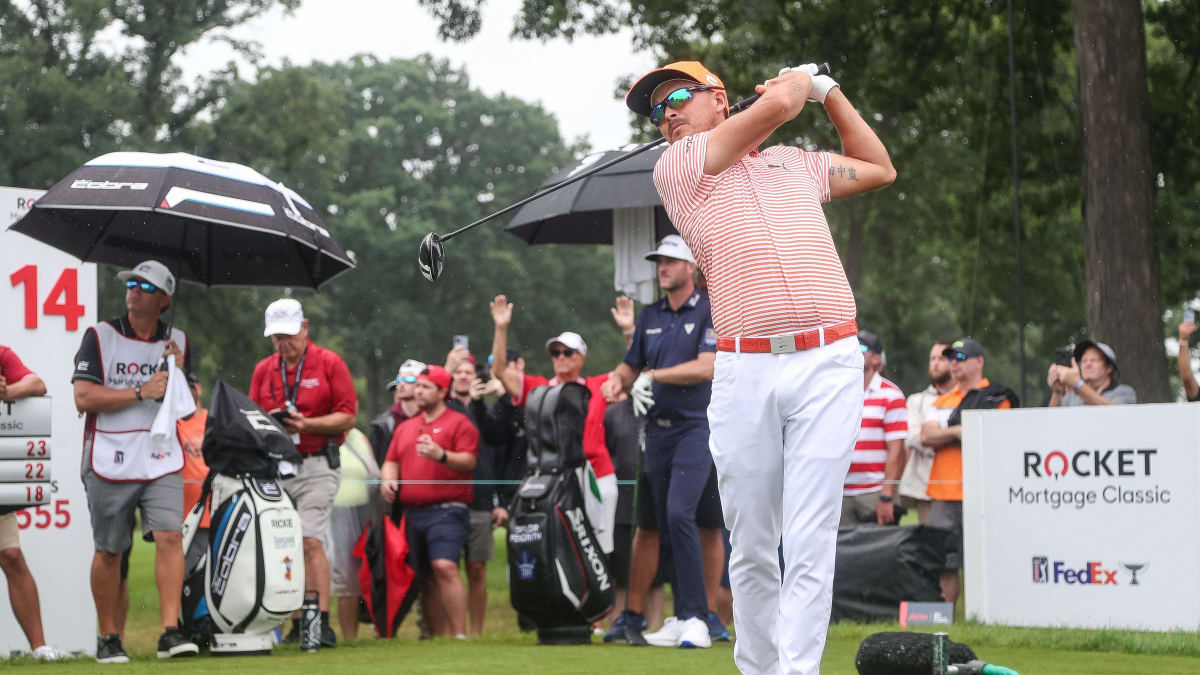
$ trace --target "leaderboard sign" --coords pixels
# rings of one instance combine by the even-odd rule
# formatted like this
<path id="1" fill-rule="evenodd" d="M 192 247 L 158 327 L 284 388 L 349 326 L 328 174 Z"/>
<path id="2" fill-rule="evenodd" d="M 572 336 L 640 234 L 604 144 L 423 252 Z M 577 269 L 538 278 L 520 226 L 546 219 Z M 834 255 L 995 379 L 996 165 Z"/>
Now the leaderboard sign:
<path id="1" fill-rule="evenodd" d="M 1200 465 L 1200 405 L 1164 404 L 966 412 L 964 416 L 964 504 L 966 599 L 967 614 L 978 620 L 1015 625 L 1195 631 L 1200 623 Z"/>
<path id="2" fill-rule="evenodd" d="M 16 505 L 33 506 L 50 504 L 52 491 L 51 476 L 51 400 L 48 396 L 14 401 L 0 401 L 0 507 Z M 26 510 L 18 515 L 19 521 L 31 518 Z"/>
<path id="3" fill-rule="evenodd" d="M 0 187 L 0 306 L 5 314 L 0 324 L 0 344 L 13 349 L 24 364 L 45 382 L 49 396 L 0 405 L 0 503 L 29 505 L 16 514 L 22 552 L 38 586 L 43 625 L 47 643 L 68 651 L 94 653 L 96 622 L 88 571 L 94 551 L 87 502 L 80 475 L 84 421 L 74 408 L 72 383 L 73 359 L 86 329 L 97 321 L 97 268 L 23 235 L 5 230 L 28 212 L 43 191 Z M 10 610 L 6 579 L 0 574 L 0 659 L 13 651 L 28 651 L 30 647 Z"/>

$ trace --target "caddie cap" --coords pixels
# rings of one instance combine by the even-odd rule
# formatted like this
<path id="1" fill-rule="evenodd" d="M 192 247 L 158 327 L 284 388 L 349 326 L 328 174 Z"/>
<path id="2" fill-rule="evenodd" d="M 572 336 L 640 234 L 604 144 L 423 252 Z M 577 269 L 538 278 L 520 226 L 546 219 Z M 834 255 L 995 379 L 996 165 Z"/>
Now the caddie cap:
<path id="1" fill-rule="evenodd" d="M 651 95 L 661 83 L 677 79 L 692 80 L 700 84 L 724 88 L 723 81 L 697 61 L 679 61 L 651 71 L 637 80 L 627 93 L 626 98 L 627 107 L 637 114 L 649 117 L 652 108 Z"/>
<path id="2" fill-rule="evenodd" d="M 304 319 L 301 303 L 295 299 L 285 298 L 271 303 L 265 311 L 265 323 L 264 336 L 269 337 L 273 335 L 284 335 L 295 336 L 301 331 Z"/>
<path id="3" fill-rule="evenodd" d="M 122 281 L 126 281 L 132 278 L 140 278 L 156 286 L 164 291 L 166 295 L 173 296 L 175 291 L 176 281 L 173 275 L 164 264 L 154 260 L 148 260 L 140 263 L 131 270 L 118 272 L 117 278 Z"/>
<path id="4" fill-rule="evenodd" d="M 668 235 L 661 240 L 656 250 L 650 252 L 645 255 L 645 259 L 653 262 L 657 262 L 657 258 L 664 257 L 683 261 L 696 264 L 694 257 L 690 249 L 680 235 Z"/>

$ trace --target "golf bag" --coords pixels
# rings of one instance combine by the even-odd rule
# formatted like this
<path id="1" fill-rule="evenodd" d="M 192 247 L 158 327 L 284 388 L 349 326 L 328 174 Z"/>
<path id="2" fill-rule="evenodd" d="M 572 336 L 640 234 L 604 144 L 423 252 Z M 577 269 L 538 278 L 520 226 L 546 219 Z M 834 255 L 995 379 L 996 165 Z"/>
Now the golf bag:
<path id="1" fill-rule="evenodd" d="M 278 482 L 279 461 L 301 461 L 287 433 L 271 418 L 241 393 L 219 382 L 215 388 L 202 447 L 210 472 L 198 501 L 183 524 L 183 546 L 186 551 L 196 536 L 207 537 L 204 553 L 185 573 L 181 611 L 181 627 L 203 642 L 209 643 L 213 654 L 266 654 L 272 649 L 271 630 L 302 605 L 304 590 L 303 542 L 299 516 L 292 501 Z M 205 508 L 211 505 L 211 528 L 198 529 Z"/>
<path id="2" fill-rule="evenodd" d="M 589 395 L 588 389 L 573 382 L 560 385 L 533 389 L 526 404 L 526 428 L 528 443 L 528 473 L 518 490 L 511 511 L 507 547 L 511 603 L 519 613 L 536 623 L 541 643 L 588 643 L 591 623 L 608 613 L 614 602 L 615 582 L 593 531 L 577 469 L 585 466 L 582 439 Z"/>

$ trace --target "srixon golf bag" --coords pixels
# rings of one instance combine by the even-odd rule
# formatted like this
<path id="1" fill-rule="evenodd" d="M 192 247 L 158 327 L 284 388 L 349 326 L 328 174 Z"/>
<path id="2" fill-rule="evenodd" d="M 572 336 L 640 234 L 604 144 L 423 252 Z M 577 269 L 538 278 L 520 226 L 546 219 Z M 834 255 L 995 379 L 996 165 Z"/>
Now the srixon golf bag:
<path id="1" fill-rule="evenodd" d="M 578 470 L 586 464 L 581 442 L 590 392 L 575 382 L 560 385 L 533 389 L 526 404 L 526 429 L 528 441 L 528 470 L 512 505 L 507 548 L 512 607 L 538 626 L 539 642 L 546 644 L 587 643 L 590 638 L 590 624 L 607 613 L 614 603 L 615 583 L 588 516 Z"/>
<path id="2" fill-rule="evenodd" d="M 202 449 L 210 470 L 199 501 L 184 521 L 183 546 L 186 551 L 195 537 L 206 537 L 204 552 L 185 573 L 181 613 L 181 627 L 210 646 L 213 654 L 241 655 L 271 653 L 271 630 L 302 605 L 304 590 L 303 542 L 299 516 L 289 495 L 282 489 L 278 480 L 281 460 L 298 464 L 301 460 L 287 433 L 272 418 L 241 393 L 218 381 L 210 409 Z M 208 529 L 199 529 L 205 506 L 211 506 L 211 523 Z"/>

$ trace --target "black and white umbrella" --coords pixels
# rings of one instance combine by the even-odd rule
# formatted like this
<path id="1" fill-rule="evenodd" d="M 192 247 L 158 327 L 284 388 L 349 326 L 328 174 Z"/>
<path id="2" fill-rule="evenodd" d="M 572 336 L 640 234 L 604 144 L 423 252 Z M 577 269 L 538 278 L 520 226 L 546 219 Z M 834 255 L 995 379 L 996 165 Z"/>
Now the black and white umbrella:
<path id="1" fill-rule="evenodd" d="M 12 229 L 87 261 L 131 267 L 144 259 L 155 259 L 169 266 L 179 277 L 207 285 L 248 285 L 317 287 L 355 266 L 353 260 L 331 235 L 312 206 L 292 190 L 243 165 L 211 160 L 184 153 L 161 154 L 119 151 L 93 159 L 55 184 Z"/>
<path id="2" fill-rule="evenodd" d="M 555 243 L 613 244 L 613 212 L 616 208 L 655 207 L 655 240 L 677 232 L 665 213 L 652 178 L 654 165 L 665 149 L 665 145 L 626 160 L 553 193 L 531 202 L 519 209 L 505 229 L 530 244 Z M 540 186 L 539 191 L 562 182 L 589 167 L 601 164 L 621 155 L 624 151 L 616 150 L 592 154 L 563 168 L 551 176 Z"/>

